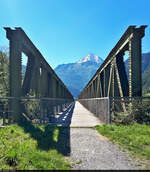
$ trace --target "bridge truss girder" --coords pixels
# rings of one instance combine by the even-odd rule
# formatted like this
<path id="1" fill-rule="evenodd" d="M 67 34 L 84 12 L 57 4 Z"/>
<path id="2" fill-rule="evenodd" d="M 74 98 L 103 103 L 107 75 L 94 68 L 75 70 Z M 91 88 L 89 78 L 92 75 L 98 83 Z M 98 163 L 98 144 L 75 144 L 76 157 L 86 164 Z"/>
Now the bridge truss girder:
<path id="1" fill-rule="evenodd" d="M 15 28 L 13 31 L 11 28 L 5 27 L 7 37 L 9 41 L 9 62 L 10 60 L 9 69 L 9 83 L 10 87 L 9 92 L 9 96 L 12 97 L 18 98 L 23 97 L 27 97 L 30 92 L 34 93 L 34 96 L 37 97 L 57 98 L 66 99 L 72 99 L 73 101 L 73 97 L 62 81 L 60 79 L 46 61 L 40 52 L 31 41 L 25 33 L 21 28 Z M 14 118 L 17 122 L 19 115 L 20 111 L 20 107 L 19 100 L 13 100 L 11 103 L 11 109 L 15 112 L 15 116 Z M 22 53 L 24 53 L 28 58 L 26 69 L 26 73 L 25 74 L 23 84 L 22 81 Z"/>
<path id="2" fill-rule="evenodd" d="M 145 30 L 146 26 L 145 25 L 138 28 L 134 26 L 129 26 L 128 28 L 115 46 L 111 51 L 103 63 L 89 82 L 83 90 L 79 96 L 79 99 L 95 98 L 104 97 L 123 97 L 127 96 L 131 97 L 142 96 L 142 87 L 141 66 L 141 40 L 144 35 Z M 129 53 L 129 80 L 128 80 L 123 59 L 123 57 L 126 51 L 130 52 Z"/>

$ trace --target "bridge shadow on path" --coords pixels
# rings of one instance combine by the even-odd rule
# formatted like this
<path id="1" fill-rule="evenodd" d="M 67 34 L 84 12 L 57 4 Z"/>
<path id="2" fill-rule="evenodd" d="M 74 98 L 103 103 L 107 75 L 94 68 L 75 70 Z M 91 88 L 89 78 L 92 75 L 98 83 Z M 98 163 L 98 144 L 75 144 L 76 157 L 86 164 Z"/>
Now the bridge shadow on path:
<path id="1" fill-rule="evenodd" d="M 42 124 L 41 127 L 28 121 L 24 120 L 24 122 L 19 122 L 19 125 L 23 128 L 25 132 L 30 134 L 31 137 L 37 141 L 37 148 L 43 150 L 47 151 L 50 150 L 55 149 L 60 153 L 66 156 L 69 156 L 70 154 L 71 149 L 70 146 L 70 126 L 73 113 L 74 109 L 75 103 L 72 103 L 71 106 L 64 111 L 58 118 L 53 119 L 51 123 L 49 124 Z M 54 136 L 57 131 L 58 135 L 57 139 L 55 138 L 54 137 Z"/>
<path id="2" fill-rule="evenodd" d="M 60 113 L 58 117 L 54 117 L 51 121 L 53 125 L 54 124 L 65 127 L 69 127 L 71 123 L 73 113 L 74 109 L 75 103 L 72 103 L 66 110 Z"/>

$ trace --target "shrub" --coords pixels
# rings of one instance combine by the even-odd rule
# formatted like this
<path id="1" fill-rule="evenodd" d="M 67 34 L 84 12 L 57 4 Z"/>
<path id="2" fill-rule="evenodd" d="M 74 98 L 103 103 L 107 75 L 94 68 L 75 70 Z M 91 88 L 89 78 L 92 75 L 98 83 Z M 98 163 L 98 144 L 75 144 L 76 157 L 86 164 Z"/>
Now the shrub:
<path id="1" fill-rule="evenodd" d="M 150 103 L 148 101 L 144 101 L 145 100 L 141 101 L 135 101 L 131 103 L 128 104 L 128 108 L 126 112 L 114 112 L 112 116 L 112 122 L 126 124 L 131 124 L 137 122 L 135 123 L 146 124 L 150 124 Z"/>

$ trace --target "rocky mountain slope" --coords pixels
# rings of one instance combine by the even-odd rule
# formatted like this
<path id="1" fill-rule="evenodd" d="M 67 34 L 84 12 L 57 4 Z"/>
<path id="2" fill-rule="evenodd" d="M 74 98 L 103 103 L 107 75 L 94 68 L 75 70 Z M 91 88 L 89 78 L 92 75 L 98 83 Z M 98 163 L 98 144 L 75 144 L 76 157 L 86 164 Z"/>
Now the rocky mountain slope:
<path id="1" fill-rule="evenodd" d="M 86 85 L 91 78 L 92 77 L 103 62 L 103 59 L 93 54 L 88 54 L 87 56 L 75 63 L 73 63 L 63 64 L 56 67 L 55 70 L 56 73 L 62 80 L 71 92 L 75 98 L 76 97 L 77 97 L 82 90 Z M 150 53 L 143 53 L 142 56 L 142 78 L 143 90 L 143 94 L 150 93 Z M 129 67 L 128 66 L 128 58 L 125 62 L 126 69 L 128 72 Z"/>
<path id="2" fill-rule="evenodd" d="M 77 97 L 82 90 L 91 78 L 95 73 L 98 68 L 99 68 L 103 61 L 99 56 L 93 54 L 89 54 L 82 59 L 75 63 L 73 63 L 63 64 L 58 66 L 54 69 L 56 73 L 61 79 L 71 92 L 75 98 L 76 97 Z"/>

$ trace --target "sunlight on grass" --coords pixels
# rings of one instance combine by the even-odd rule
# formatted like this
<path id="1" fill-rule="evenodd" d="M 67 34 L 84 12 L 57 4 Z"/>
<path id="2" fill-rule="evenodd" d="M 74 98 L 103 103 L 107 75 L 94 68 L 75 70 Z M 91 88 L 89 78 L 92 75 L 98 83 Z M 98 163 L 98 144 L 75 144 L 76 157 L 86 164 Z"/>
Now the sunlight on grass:
<path id="1" fill-rule="evenodd" d="M 150 93 L 147 93 L 142 96 L 146 97 L 150 97 Z"/>
<path id="2" fill-rule="evenodd" d="M 58 138 L 59 132 L 58 128 L 55 128 L 54 132 L 53 133 L 53 140 L 56 142 L 58 142 Z"/>
<path id="3" fill-rule="evenodd" d="M 65 160 L 63 156 L 59 153 L 58 153 L 56 149 L 50 149 L 46 151 L 47 150 L 38 149 L 37 140 L 32 138 L 30 134 L 29 133 L 25 133 L 23 129 L 20 126 L 16 125 L 11 125 L 9 126 L 4 128 L 0 128 L 0 169 L 10 169 L 29 170 L 33 170 L 40 169 L 44 170 L 57 169 L 70 169 L 70 165 L 68 161 Z M 58 137 L 58 130 L 56 127 L 53 131 L 53 142 L 57 141 Z M 40 125 L 39 127 L 40 130 L 41 128 L 44 132 L 44 125 Z M 45 143 L 46 139 L 42 141 Z M 37 124 L 36 127 L 37 127 L 39 126 Z"/>

